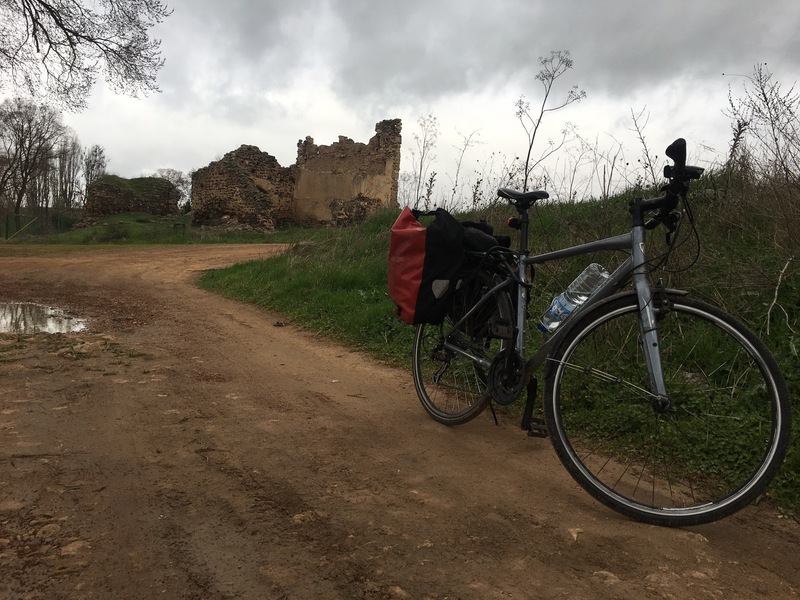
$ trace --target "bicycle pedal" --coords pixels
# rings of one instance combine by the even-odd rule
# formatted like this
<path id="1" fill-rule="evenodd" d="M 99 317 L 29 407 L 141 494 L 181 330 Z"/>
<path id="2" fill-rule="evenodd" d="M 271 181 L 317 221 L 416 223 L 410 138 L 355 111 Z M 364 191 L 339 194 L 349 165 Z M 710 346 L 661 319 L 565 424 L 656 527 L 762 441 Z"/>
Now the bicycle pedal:
<path id="1" fill-rule="evenodd" d="M 546 425 L 543 419 L 532 418 L 529 424 L 527 431 L 527 435 L 530 437 L 545 438 L 549 437 L 549 433 L 547 429 Z"/>

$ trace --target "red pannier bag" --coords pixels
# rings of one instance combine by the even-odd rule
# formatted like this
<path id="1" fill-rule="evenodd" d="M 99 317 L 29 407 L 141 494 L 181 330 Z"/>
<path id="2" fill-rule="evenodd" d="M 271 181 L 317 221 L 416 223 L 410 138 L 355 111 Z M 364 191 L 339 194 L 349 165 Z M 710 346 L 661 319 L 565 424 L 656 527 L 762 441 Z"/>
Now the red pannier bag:
<path id="1" fill-rule="evenodd" d="M 395 313 L 406 323 L 415 325 L 422 323 L 437 324 L 443 321 L 457 276 L 464 263 L 464 227 L 443 208 L 427 213 L 405 207 L 391 229 L 388 265 L 388 281 L 390 298 L 396 305 Z M 435 216 L 433 221 L 427 228 L 418 221 L 419 216 Z"/>

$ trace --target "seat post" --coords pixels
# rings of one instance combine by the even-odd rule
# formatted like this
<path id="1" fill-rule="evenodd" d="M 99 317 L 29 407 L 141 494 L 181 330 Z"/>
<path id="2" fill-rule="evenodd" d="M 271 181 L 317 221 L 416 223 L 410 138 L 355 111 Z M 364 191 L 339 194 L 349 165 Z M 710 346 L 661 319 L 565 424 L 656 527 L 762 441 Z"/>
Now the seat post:
<path id="1" fill-rule="evenodd" d="M 520 216 L 519 240 L 518 249 L 522 255 L 526 255 L 528 252 L 528 245 L 529 219 L 528 210 L 530 206 L 526 201 L 520 201 L 514 204 Z"/>

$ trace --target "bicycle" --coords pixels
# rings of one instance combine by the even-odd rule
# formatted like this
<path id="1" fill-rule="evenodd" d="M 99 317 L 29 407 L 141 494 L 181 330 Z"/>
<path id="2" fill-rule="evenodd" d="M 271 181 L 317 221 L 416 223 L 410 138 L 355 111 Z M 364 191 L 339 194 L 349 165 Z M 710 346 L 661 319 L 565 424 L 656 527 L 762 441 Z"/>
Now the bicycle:
<path id="1" fill-rule="evenodd" d="M 416 325 L 412 355 L 412 370 L 416 391 L 425 410 L 437 421 L 453 426 L 474 419 L 488 405 L 513 403 L 528 389 L 520 426 L 531 435 L 549 437 L 562 464 L 582 488 L 606 506 L 636 520 L 663 526 L 688 526 L 714 521 L 736 512 L 765 492 L 787 453 L 792 417 L 788 390 L 777 363 L 763 342 L 740 322 L 720 309 L 690 297 L 688 292 L 650 283 L 651 259 L 646 255 L 645 232 L 663 225 L 672 236 L 686 217 L 693 222 L 687 196 L 691 180 L 699 179 L 704 169 L 686 165 L 686 143 L 678 138 L 665 152 L 674 164 L 663 169 L 667 183 L 658 197 L 630 201 L 631 232 L 533 256 L 528 250 L 529 208 L 549 195 L 544 191 L 520 192 L 501 187 L 497 195 L 509 201 L 520 217 L 509 222 L 519 233 L 517 250 L 498 246 L 472 255 L 472 266 L 460 277 L 444 323 Z M 530 357 L 525 357 L 526 313 L 536 265 L 603 250 L 624 250 L 629 256 L 582 305 L 569 316 Z M 539 367 L 544 378 L 543 419 L 534 417 Z M 673 237 L 666 252 L 671 252 L 677 235 Z"/>

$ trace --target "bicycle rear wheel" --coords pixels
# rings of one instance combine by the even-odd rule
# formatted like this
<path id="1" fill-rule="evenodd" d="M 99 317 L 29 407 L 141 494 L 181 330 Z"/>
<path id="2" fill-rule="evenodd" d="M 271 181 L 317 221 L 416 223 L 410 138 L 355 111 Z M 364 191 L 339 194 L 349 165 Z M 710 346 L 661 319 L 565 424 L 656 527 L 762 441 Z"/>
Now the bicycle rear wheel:
<path id="1" fill-rule="evenodd" d="M 442 325 L 421 324 L 417 326 L 412 351 L 412 372 L 416 390 L 423 408 L 438 422 L 448 425 L 464 424 L 482 412 L 489 400 L 487 391 L 488 365 L 509 344 L 501 331 L 511 328 L 511 303 L 507 294 L 502 292 L 496 294 L 458 327 L 452 328 L 481 298 L 491 288 L 491 279 L 487 274 L 479 273 L 464 280 L 454 295 L 451 307 Z"/>
<path id="2" fill-rule="evenodd" d="M 736 319 L 704 303 L 676 295 L 670 298 L 669 311 L 657 308 L 660 351 L 670 407 L 660 411 L 652 401 L 640 339 L 636 296 L 629 295 L 612 298 L 581 317 L 551 356 L 545 398 L 545 411 L 550 435 L 557 454 L 575 480 L 595 498 L 620 513 L 651 524 L 683 527 L 717 520 L 739 510 L 763 492 L 773 478 L 785 456 L 789 440 L 791 414 L 787 388 L 778 366 L 765 345 Z"/>

